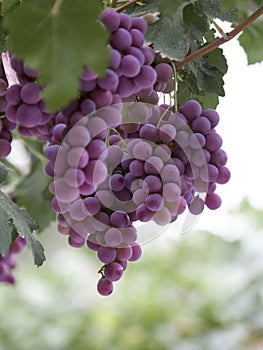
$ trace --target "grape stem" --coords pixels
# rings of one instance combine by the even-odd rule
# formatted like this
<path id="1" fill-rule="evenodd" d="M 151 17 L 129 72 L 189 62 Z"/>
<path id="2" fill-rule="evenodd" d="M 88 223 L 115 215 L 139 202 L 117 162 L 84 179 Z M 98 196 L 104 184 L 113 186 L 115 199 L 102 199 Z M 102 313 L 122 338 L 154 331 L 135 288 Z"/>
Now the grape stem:
<path id="1" fill-rule="evenodd" d="M 216 29 L 224 39 L 228 41 L 229 39 L 228 33 L 225 33 L 224 31 L 213 18 L 209 16 L 209 18 L 210 22 L 214 25 Z"/>
<path id="2" fill-rule="evenodd" d="M 174 62 L 171 62 L 172 67 L 174 76 L 174 93 L 173 97 L 174 101 L 174 112 L 178 112 L 177 103 L 177 75 L 176 68 Z"/>
<path id="3" fill-rule="evenodd" d="M 125 4 L 121 6 L 116 9 L 117 12 L 121 12 L 125 10 L 127 8 L 131 6 L 137 2 L 139 1 L 137 0 L 132 0 L 130 1 Z"/>
<path id="4" fill-rule="evenodd" d="M 58 15 L 56 14 L 58 13 L 60 8 L 63 1 L 64 0 L 56 0 L 51 11 L 52 16 Z"/>
<path id="5" fill-rule="evenodd" d="M 263 14 L 263 5 L 260 7 L 245 20 L 229 33 L 226 33 L 227 37 L 227 39 L 223 37 L 218 39 L 211 43 L 205 46 L 193 53 L 187 56 L 186 56 L 184 60 L 179 62 L 175 62 L 176 70 L 180 70 L 183 66 L 203 56 L 214 50 L 223 44 L 234 38 L 236 36 L 250 25 L 258 18 Z"/>

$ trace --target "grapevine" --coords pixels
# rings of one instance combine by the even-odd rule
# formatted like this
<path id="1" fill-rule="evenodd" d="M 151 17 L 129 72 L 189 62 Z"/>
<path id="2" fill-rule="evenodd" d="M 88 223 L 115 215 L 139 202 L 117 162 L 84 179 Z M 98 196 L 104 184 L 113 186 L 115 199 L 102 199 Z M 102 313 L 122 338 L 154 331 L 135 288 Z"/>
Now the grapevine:
<path id="1" fill-rule="evenodd" d="M 106 45 L 109 56 L 109 61 L 103 76 L 85 64 L 78 78 L 79 86 L 76 98 L 60 108 L 51 112 L 44 98 L 47 86 L 41 79 L 41 72 L 31 67 L 14 53 L 3 52 L 0 74 L 0 158 L 5 159 L 11 152 L 14 130 L 25 140 L 34 137 L 40 142 L 46 159 L 45 172 L 50 179 L 49 190 L 52 197 L 50 205 L 57 216 L 58 231 L 67 237 L 69 245 L 76 248 L 86 247 L 95 252 L 102 265 L 99 269 L 98 291 L 103 297 L 113 292 L 113 283 L 120 280 L 129 262 L 137 261 L 142 255 L 138 222 L 153 222 L 163 228 L 180 219 L 183 213 L 187 211 L 193 216 L 199 216 L 205 209 L 217 210 L 223 202 L 217 192 L 218 185 L 225 185 L 230 180 L 230 171 L 227 166 L 227 154 L 222 147 L 223 141 L 216 129 L 220 118 L 215 109 L 203 107 L 203 102 L 191 97 L 180 104 L 180 70 L 188 64 L 206 55 L 237 35 L 260 16 L 263 11 L 262 6 L 245 21 L 225 36 L 205 45 L 193 52 L 189 44 L 184 46 L 185 56 L 182 60 L 166 57 L 155 48 L 155 44 L 146 41 L 148 28 L 163 15 L 159 13 L 141 17 L 131 16 L 124 11 L 136 5 L 136 1 L 129 1 L 115 9 L 108 8 L 101 12 L 98 21 L 109 35 Z M 0 256 L 0 282 L 14 283 L 12 254 L 20 251 L 27 241 L 18 233 L 5 256 Z M 63 2 L 55 0 L 51 16 L 56 16 Z"/>

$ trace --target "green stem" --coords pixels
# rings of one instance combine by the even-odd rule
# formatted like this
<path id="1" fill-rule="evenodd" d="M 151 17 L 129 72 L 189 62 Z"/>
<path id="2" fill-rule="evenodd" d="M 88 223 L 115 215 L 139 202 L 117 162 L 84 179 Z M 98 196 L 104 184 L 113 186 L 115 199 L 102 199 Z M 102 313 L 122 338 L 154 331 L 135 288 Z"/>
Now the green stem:
<path id="1" fill-rule="evenodd" d="M 178 113 L 177 103 L 178 105 L 177 94 L 177 76 L 176 67 L 174 63 L 175 62 L 171 62 L 173 70 L 174 78 L 174 93 L 173 97 L 174 101 L 174 112 Z"/>
<path id="2" fill-rule="evenodd" d="M 56 16 L 59 11 L 60 8 L 63 1 L 64 0 L 55 0 L 55 2 L 51 11 L 52 16 Z"/>
<path id="3" fill-rule="evenodd" d="M 227 42 L 230 38 L 227 33 L 224 32 L 224 31 L 212 17 L 208 16 L 208 17 L 211 22 L 215 27 L 216 29 Z"/>
<path id="4" fill-rule="evenodd" d="M 130 6 L 134 5 L 137 1 L 138 3 L 138 0 L 132 0 L 123 5 L 117 8 L 116 11 L 120 13 L 121 12 L 122 12 L 127 8 Z"/>
<path id="5" fill-rule="evenodd" d="M 160 127 L 160 123 L 161 125 L 162 120 L 168 111 L 170 110 L 171 106 L 169 105 L 163 113 L 160 118 L 157 124 L 157 129 L 161 128 Z"/>

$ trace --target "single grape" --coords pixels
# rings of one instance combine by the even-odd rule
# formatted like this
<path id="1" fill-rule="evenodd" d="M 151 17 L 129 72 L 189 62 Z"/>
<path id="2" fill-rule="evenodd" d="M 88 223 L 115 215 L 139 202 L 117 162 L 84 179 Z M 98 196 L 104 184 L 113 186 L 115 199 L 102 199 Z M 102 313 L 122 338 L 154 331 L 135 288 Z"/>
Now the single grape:
<path id="1" fill-rule="evenodd" d="M 132 44 L 133 46 L 141 48 L 143 46 L 144 42 L 144 36 L 142 32 L 140 30 L 133 28 L 133 30 L 132 28 L 130 32 L 132 39 Z"/>
<path id="2" fill-rule="evenodd" d="M 40 98 L 41 91 L 39 87 L 34 83 L 32 82 L 30 82 L 26 84 L 21 88 L 20 95 L 23 101 L 24 102 L 31 105 L 37 104 L 40 101 L 41 97 Z"/>
<path id="3" fill-rule="evenodd" d="M 167 183 L 163 185 L 163 197 L 166 202 L 171 202 L 175 201 L 179 198 L 181 194 L 181 190 L 180 188 L 177 184 L 173 183 Z"/>
<path id="4" fill-rule="evenodd" d="M 205 146 L 209 151 L 214 152 L 218 150 L 222 145 L 222 139 L 219 134 L 218 134 L 214 131 L 212 131 L 207 134 L 206 135 L 206 142 Z"/>
<path id="5" fill-rule="evenodd" d="M 130 224 L 130 219 L 128 214 L 122 211 L 115 211 L 117 212 L 113 212 L 110 217 L 110 221 L 111 225 L 112 225 L 119 228 L 125 228 L 129 226 Z"/>
<path id="6" fill-rule="evenodd" d="M 34 105 L 30 105 L 23 103 L 18 107 L 17 112 L 17 120 L 20 124 L 22 126 L 28 128 L 33 127 L 38 125 L 42 118 L 42 113 L 40 109 L 36 106 Z"/>
<path id="7" fill-rule="evenodd" d="M 209 193 L 206 198 L 205 203 L 208 208 L 212 210 L 214 210 L 218 209 L 221 205 L 222 202 L 220 196 L 215 193 Z"/>
<path id="8" fill-rule="evenodd" d="M 111 9 L 107 9 L 103 11 L 100 17 L 101 22 L 103 23 L 110 32 L 114 32 L 119 27 L 120 23 L 120 15 L 115 11 Z"/>
<path id="9" fill-rule="evenodd" d="M 165 207 L 164 207 L 156 213 L 155 214 L 153 220 L 159 225 L 164 226 L 170 223 L 172 218 L 170 211 Z"/>
<path id="10" fill-rule="evenodd" d="M 157 74 L 157 81 L 163 83 L 167 83 L 171 78 L 172 80 L 173 74 L 173 70 L 171 66 L 169 64 L 165 63 L 160 63 L 155 66 L 155 70 Z"/>
<path id="11" fill-rule="evenodd" d="M 21 89 L 21 85 L 15 84 L 8 88 L 6 92 L 5 97 L 6 100 L 9 105 L 14 106 L 18 105 L 22 102 L 20 94 Z"/>
<path id="12" fill-rule="evenodd" d="M 102 295 L 102 296 L 106 296 L 110 295 L 113 291 L 113 283 L 104 277 L 103 277 L 98 281 L 97 288 L 98 293 Z"/>
<path id="13" fill-rule="evenodd" d="M 105 90 L 110 90 L 114 91 L 117 89 L 119 81 L 118 75 L 112 70 L 111 69 L 107 69 L 104 77 L 98 80 L 98 83 L 99 87 Z"/>
<path id="14" fill-rule="evenodd" d="M 128 54 L 121 59 L 120 68 L 120 72 L 125 76 L 129 78 L 135 77 L 140 71 L 141 66 L 140 63 L 136 57 L 130 54 Z"/>
<path id="15" fill-rule="evenodd" d="M 98 258 L 101 262 L 106 263 L 110 263 L 114 261 L 117 255 L 117 253 L 115 248 L 109 247 L 101 246 L 98 251 L 97 254 L 98 254 Z"/>
<path id="16" fill-rule="evenodd" d="M 124 13 L 120 13 L 119 18 L 120 18 L 120 22 L 119 27 L 125 28 L 125 29 L 129 30 L 131 28 L 132 24 L 132 18 L 126 14 Z"/>
<path id="17" fill-rule="evenodd" d="M 164 206 L 164 200 L 161 194 L 157 193 L 151 193 L 153 194 L 149 194 L 147 197 L 145 204 L 148 209 L 155 212 L 161 210 Z"/>
<path id="18" fill-rule="evenodd" d="M 132 45 L 132 37 L 128 30 L 127 30 L 123 28 L 119 28 L 112 34 L 110 43 L 112 46 L 114 48 L 120 51 L 128 50 Z"/>
<path id="19" fill-rule="evenodd" d="M 198 215 L 202 212 L 204 208 L 204 204 L 205 204 L 203 200 L 199 197 L 195 197 L 192 202 L 189 206 L 189 211 L 194 215 Z"/>
<path id="20" fill-rule="evenodd" d="M 114 227 L 108 229 L 105 234 L 104 237 L 106 246 L 111 247 L 118 247 L 122 242 L 123 241 L 122 234 L 120 230 Z"/>
<path id="21" fill-rule="evenodd" d="M 210 122 L 206 117 L 200 116 L 192 121 L 192 130 L 197 133 L 197 132 L 202 134 L 206 134 L 211 129 L 211 125 Z"/>
<path id="22" fill-rule="evenodd" d="M 215 128 L 217 125 L 219 121 L 219 116 L 217 112 L 215 110 L 211 109 L 207 109 L 202 111 L 201 115 L 206 117 L 210 122 L 211 124 L 211 128 Z"/>
<path id="23" fill-rule="evenodd" d="M 163 184 L 161 180 L 158 176 L 154 175 L 149 175 L 145 177 L 143 183 L 143 188 L 145 192 L 152 193 L 157 193 L 161 191 Z"/>
<path id="24" fill-rule="evenodd" d="M 160 158 L 155 156 L 151 156 L 145 161 L 144 165 L 144 169 L 146 173 L 146 174 L 153 175 L 159 175 L 163 166 L 163 162 Z"/>
<path id="25" fill-rule="evenodd" d="M 218 175 L 216 179 L 216 183 L 220 184 L 224 184 L 228 182 L 230 178 L 231 175 L 229 169 L 227 167 L 223 166 L 218 169 Z"/>
<path id="26" fill-rule="evenodd" d="M 110 180 L 109 185 L 112 190 L 118 192 L 124 189 L 126 185 L 126 182 L 124 176 L 120 174 L 113 174 L 110 178 Z"/>
<path id="27" fill-rule="evenodd" d="M 134 78 L 134 82 L 136 86 L 140 89 L 142 89 L 149 88 L 153 86 L 156 80 L 157 75 L 156 74 L 155 70 L 150 66 L 145 65 L 143 66 L 142 66 L 138 75 Z"/>
<path id="28" fill-rule="evenodd" d="M 123 268 L 122 265 L 116 262 L 113 262 L 105 266 L 104 270 L 104 274 L 106 278 L 110 281 L 115 282 L 119 280 L 122 276 L 123 272 Z"/>

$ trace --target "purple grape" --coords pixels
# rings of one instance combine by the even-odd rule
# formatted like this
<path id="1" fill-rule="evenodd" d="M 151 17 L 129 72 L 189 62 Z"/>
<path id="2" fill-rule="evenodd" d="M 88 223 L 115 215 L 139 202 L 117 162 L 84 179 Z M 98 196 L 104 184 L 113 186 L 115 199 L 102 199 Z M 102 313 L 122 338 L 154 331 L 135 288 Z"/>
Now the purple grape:
<path id="1" fill-rule="evenodd" d="M 206 198 L 205 203 L 208 208 L 212 210 L 214 210 L 218 209 L 221 205 L 222 202 L 220 196 L 215 193 L 209 193 Z"/>
<path id="2" fill-rule="evenodd" d="M 112 93 L 108 90 L 103 90 L 99 88 L 96 88 L 91 92 L 89 96 L 95 103 L 98 109 L 105 107 L 111 104 L 112 100 Z"/>
<path id="3" fill-rule="evenodd" d="M 89 215 L 93 216 L 100 212 L 101 206 L 100 202 L 97 198 L 93 197 L 88 197 L 83 200 L 83 203 Z"/>
<path id="4" fill-rule="evenodd" d="M 141 48 L 141 50 L 144 54 L 145 58 L 145 63 L 146 65 L 150 65 L 154 60 L 155 54 L 154 50 L 149 46 L 145 46 Z"/>
<path id="5" fill-rule="evenodd" d="M 169 182 L 170 183 L 174 182 L 178 182 L 180 178 L 180 174 L 178 169 L 176 165 L 170 164 L 166 164 L 168 165 L 165 165 L 161 172 L 161 177 L 163 182 L 164 181 L 165 183 Z"/>
<path id="6" fill-rule="evenodd" d="M 189 211 L 194 215 L 198 215 L 203 211 L 205 202 L 200 198 L 199 197 L 195 197 L 192 202 L 189 206 Z"/>
<path id="7" fill-rule="evenodd" d="M 39 87 L 34 83 L 33 82 L 29 82 L 23 86 L 20 92 L 21 97 L 24 103 L 26 103 L 32 105 L 36 104 L 40 101 L 41 97 L 40 98 L 41 91 Z"/>
<path id="8" fill-rule="evenodd" d="M 86 181 L 88 184 L 95 185 L 95 186 L 101 184 L 107 177 L 108 173 L 107 169 L 105 165 L 102 161 L 98 160 L 90 160 L 86 167 L 85 168 Z"/>
<path id="9" fill-rule="evenodd" d="M 66 157 L 67 163 L 70 167 L 75 168 L 80 167 L 78 168 L 83 168 L 88 164 L 89 160 L 89 155 L 85 149 L 84 147 L 74 147 L 69 150 Z"/>
<path id="10" fill-rule="evenodd" d="M 171 66 L 169 64 L 165 63 L 160 63 L 155 66 L 155 70 L 157 74 L 157 81 L 163 83 L 167 83 L 171 78 L 172 80 L 173 74 L 173 70 Z"/>
<path id="11" fill-rule="evenodd" d="M 170 124 L 165 124 L 161 126 L 159 130 L 159 136 L 160 140 L 166 143 L 170 142 L 174 140 L 176 135 L 176 130 L 174 126 Z"/>
<path id="12" fill-rule="evenodd" d="M 37 107 L 38 106 L 25 104 L 23 103 L 18 107 L 17 112 L 17 120 L 20 124 L 20 125 L 25 127 L 28 128 L 32 127 L 37 126 L 39 122 L 40 122 L 42 117 L 42 113 L 40 109 Z"/>
<path id="13" fill-rule="evenodd" d="M 138 18 L 138 17 L 136 18 L 132 18 L 132 28 L 133 28 L 140 30 L 144 35 L 147 29 L 147 25 L 146 21 L 142 18 Z"/>
<path id="14" fill-rule="evenodd" d="M 154 193 L 158 193 L 162 188 L 162 184 L 163 186 L 161 179 L 157 176 L 153 175 L 149 175 L 147 176 L 146 176 L 143 182 L 143 188 L 145 192 Z"/>
<path id="15" fill-rule="evenodd" d="M 15 84 L 11 86 L 7 89 L 5 96 L 6 100 L 9 105 L 14 106 L 18 105 L 22 102 L 20 94 L 21 89 L 21 85 Z"/>
<path id="16" fill-rule="evenodd" d="M 218 123 L 220 118 L 219 117 L 218 113 L 215 110 L 211 109 L 207 109 L 202 111 L 201 115 L 206 117 L 210 122 L 211 126 L 211 128 L 215 128 L 216 127 Z"/>
<path id="17" fill-rule="evenodd" d="M 148 209 L 155 212 L 161 210 L 164 206 L 164 200 L 162 196 L 158 193 L 151 193 L 153 194 L 149 194 L 146 200 L 145 204 Z"/>
<path id="18" fill-rule="evenodd" d="M 214 131 L 210 131 L 206 136 L 206 142 L 205 146 L 209 151 L 214 152 L 218 150 L 222 145 L 222 139 L 219 134 L 218 134 Z"/>
<path id="19" fill-rule="evenodd" d="M 121 247 L 117 249 L 117 256 L 118 260 L 122 261 L 126 261 L 130 259 L 132 255 L 133 251 L 132 252 L 132 247 L 128 246 L 126 247 Z"/>
<path id="20" fill-rule="evenodd" d="M 107 153 L 107 147 L 104 141 L 103 141 L 99 139 L 92 139 L 86 148 L 86 152 L 87 151 L 89 155 L 89 159 L 93 160 L 95 159 L 102 158 L 100 159 L 105 158 L 105 157 Z"/>
<path id="21" fill-rule="evenodd" d="M 109 67 L 114 70 L 117 70 L 119 68 L 121 60 L 121 55 L 119 51 L 112 48 L 110 50 L 110 60 Z"/>
<path id="22" fill-rule="evenodd" d="M 135 92 L 133 80 L 128 78 L 124 76 L 121 76 L 119 79 L 119 85 L 117 91 L 120 97 L 125 98 L 133 94 L 134 90 Z"/>
<path id="23" fill-rule="evenodd" d="M 153 156 L 151 157 L 150 157 L 145 161 L 144 168 L 145 172 L 150 175 L 159 175 L 163 166 L 163 162 L 159 157 Z"/>
<path id="24" fill-rule="evenodd" d="M 164 226 L 170 223 L 172 218 L 170 211 L 165 207 L 164 207 L 156 213 L 155 214 L 153 220 L 154 218 L 155 223 L 157 223 L 159 225 Z"/>
<path id="25" fill-rule="evenodd" d="M 112 225 L 119 228 L 127 228 L 130 224 L 130 219 L 127 213 L 126 213 L 122 211 L 115 211 L 117 212 L 113 212 L 110 217 L 110 221 L 111 225 Z"/>
<path id="26" fill-rule="evenodd" d="M 229 169 L 227 167 L 223 166 L 218 169 L 218 175 L 216 179 L 216 183 L 220 184 L 224 184 L 228 182 L 230 178 L 231 175 Z"/>
<path id="27" fill-rule="evenodd" d="M 132 45 L 132 37 L 130 33 L 126 29 L 122 28 L 118 28 L 112 35 L 111 37 L 111 41 L 110 42 L 113 47 L 114 48 L 120 51 L 128 50 Z"/>
<path id="28" fill-rule="evenodd" d="M 76 125 L 71 129 L 67 135 L 67 142 L 68 142 L 73 146 L 79 146 L 86 147 L 91 139 L 90 134 L 87 128 L 82 125 Z"/>
<path id="29" fill-rule="evenodd" d="M 145 65 L 143 66 L 142 66 L 138 75 L 134 78 L 134 82 L 136 86 L 140 89 L 144 89 L 149 88 L 153 86 L 156 80 L 156 78 L 157 76 L 155 71 L 152 67 Z"/>
<path id="30" fill-rule="evenodd" d="M 140 71 L 141 67 L 140 63 L 136 57 L 132 55 L 128 54 L 121 59 L 120 68 L 120 72 L 125 76 L 129 78 L 131 78 L 137 76 Z"/>
<path id="31" fill-rule="evenodd" d="M 98 251 L 100 246 L 99 245 L 95 243 L 90 240 L 90 235 L 87 240 L 87 245 L 89 248 L 90 249 L 97 252 Z"/>
<path id="32" fill-rule="evenodd" d="M 124 189 L 126 185 L 126 182 L 124 176 L 120 174 L 113 174 L 110 179 L 110 183 L 109 184 L 111 189 L 114 191 L 118 192 Z"/>
<path id="33" fill-rule="evenodd" d="M 147 160 L 152 154 L 152 146 L 147 142 L 139 140 L 134 146 L 132 150 L 133 155 L 136 159 L 141 160 Z"/>
<path id="34" fill-rule="evenodd" d="M 59 124 L 55 125 L 52 131 L 52 134 L 56 141 L 61 143 L 63 140 L 65 136 L 65 132 L 67 131 L 67 126 L 64 124 Z"/>
<path id="35" fill-rule="evenodd" d="M 202 111 L 201 105 L 196 101 L 194 100 L 188 100 L 183 106 L 179 108 L 179 112 L 184 114 L 187 117 L 188 121 L 191 121 L 200 116 Z"/>
<path id="36" fill-rule="evenodd" d="M 113 283 L 104 277 L 103 277 L 98 281 L 97 288 L 98 293 L 102 295 L 102 296 L 106 296 L 110 295 L 113 291 Z"/>
<path id="37" fill-rule="evenodd" d="M 11 150 L 11 145 L 9 141 L 4 139 L 1 139 L 0 137 L 0 158 L 5 158 L 10 154 Z"/>
<path id="38" fill-rule="evenodd" d="M 36 70 L 30 68 L 24 65 L 23 68 L 24 73 L 27 77 L 32 78 L 33 78 L 33 79 L 38 77 L 39 76 L 39 72 Z"/>
<path id="39" fill-rule="evenodd" d="M 140 68 L 145 62 L 145 57 L 141 49 L 140 49 L 136 47 L 133 46 L 128 49 L 130 50 L 125 51 L 125 55 L 131 55 L 135 57 L 139 62 L 140 64 Z"/>
<path id="40" fill-rule="evenodd" d="M 132 24 L 132 18 L 126 14 L 124 13 L 120 13 L 119 18 L 120 16 L 120 22 L 119 27 L 125 28 L 125 29 L 129 30 L 131 28 Z"/>
<path id="41" fill-rule="evenodd" d="M 140 30 L 136 29 L 131 29 L 130 33 L 132 38 L 132 44 L 133 46 L 141 48 L 143 46 L 144 42 L 144 36 L 142 32 Z"/>
<path id="42" fill-rule="evenodd" d="M 202 117 L 202 116 L 197 118 L 192 121 L 192 131 L 200 133 L 205 134 L 210 131 L 211 127 L 211 125 L 209 121 L 206 117 Z"/>
<path id="43" fill-rule="evenodd" d="M 96 110 L 96 105 L 94 101 L 90 99 L 86 98 L 88 99 L 83 100 L 80 105 L 80 109 L 81 111 L 84 115 L 88 115 L 92 113 Z"/>
<path id="44" fill-rule="evenodd" d="M 87 92 L 91 92 L 92 91 L 96 88 L 97 85 L 97 81 L 96 80 L 88 81 L 81 80 L 81 91 Z"/>
<path id="45" fill-rule="evenodd" d="M 116 282 L 117 281 L 121 278 L 123 273 L 123 269 L 122 265 L 116 262 L 113 262 L 105 266 L 104 270 L 104 274 L 107 279 L 112 282 Z"/>
<path id="46" fill-rule="evenodd" d="M 109 247 L 101 246 L 97 252 L 99 260 L 104 263 L 110 263 L 114 261 L 117 255 L 116 249 L 111 247 Z"/>
<path id="47" fill-rule="evenodd" d="M 206 140 L 204 135 L 201 133 L 192 133 L 190 137 L 190 144 L 191 148 L 195 149 L 196 150 L 200 149 L 200 146 L 202 149 L 205 145 Z"/>
<path id="48" fill-rule="evenodd" d="M 179 186 L 177 184 L 173 183 L 165 183 L 163 187 L 163 197 L 166 202 L 171 202 L 175 201 L 179 198 L 181 194 L 181 190 Z"/>
<path id="49" fill-rule="evenodd" d="M 136 216 L 137 220 L 139 220 L 143 222 L 147 222 L 151 220 L 153 218 L 154 214 L 154 212 L 150 210 L 149 210 L 145 204 L 141 204 L 136 210 Z"/>
<path id="50" fill-rule="evenodd" d="M 98 80 L 98 83 L 99 87 L 105 90 L 110 90 L 114 91 L 117 89 L 119 81 L 118 75 L 112 70 L 107 68 L 105 76 L 101 79 Z"/>
<path id="51" fill-rule="evenodd" d="M 129 166 L 130 171 L 133 175 L 138 177 L 139 176 L 143 176 L 144 174 L 144 162 L 136 159 L 134 161 L 133 159 Z"/>
<path id="52" fill-rule="evenodd" d="M 108 229 L 105 234 L 104 237 L 106 246 L 111 247 L 118 247 L 122 242 L 123 241 L 122 234 L 120 230 L 114 227 Z"/>
<path id="53" fill-rule="evenodd" d="M 227 155 L 225 151 L 221 149 L 218 149 L 218 150 L 212 153 L 211 156 L 211 163 L 215 165 L 219 168 L 223 166 L 227 163 Z"/>
<path id="54" fill-rule="evenodd" d="M 116 31 L 120 24 L 120 16 L 116 11 L 109 9 L 107 9 L 103 11 L 100 17 L 100 19 L 107 29 L 111 32 L 112 32 Z"/>

